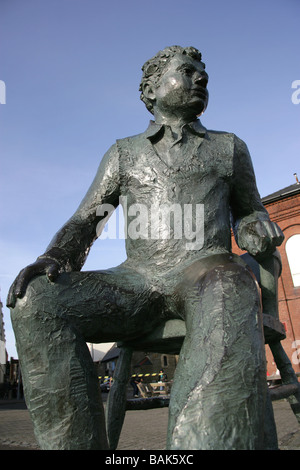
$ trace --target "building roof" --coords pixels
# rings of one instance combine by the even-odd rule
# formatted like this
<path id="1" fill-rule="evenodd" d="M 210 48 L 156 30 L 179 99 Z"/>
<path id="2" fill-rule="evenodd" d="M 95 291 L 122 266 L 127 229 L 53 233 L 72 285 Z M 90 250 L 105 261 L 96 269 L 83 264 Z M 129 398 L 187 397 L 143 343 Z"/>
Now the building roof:
<path id="1" fill-rule="evenodd" d="M 300 182 L 299 184 L 298 182 L 294 184 L 277 191 L 269 195 L 262 198 L 262 200 L 263 204 L 264 204 L 289 197 L 298 193 L 300 193 Z"/>
<path id="2" fill-rule="evenodd" d="M 116 344 L 114 344 L 105 355 L 101 361 L 101 363 L 106 362 L 112 361 L 111 360 L 119 357 L 120 352 L 120 348 L 117 347 Z"/>
<path id="3" fill-rule="evenodd" d="M 150 359 L 149 356 L 145 355 L 145 357 L 141 359 L 138 363 L 133 366 L 134 367 L 139 367 L 147 365 L 153 365 L 153 364 Z"/>

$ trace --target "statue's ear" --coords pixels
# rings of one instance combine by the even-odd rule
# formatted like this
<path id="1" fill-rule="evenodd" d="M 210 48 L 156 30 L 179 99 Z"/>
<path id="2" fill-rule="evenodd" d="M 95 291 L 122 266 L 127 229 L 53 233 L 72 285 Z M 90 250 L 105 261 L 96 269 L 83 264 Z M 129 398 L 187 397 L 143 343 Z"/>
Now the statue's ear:
<path id="1" fill-rule="evenodd" d="M 142 85 L 142 89 L 143 93 L 146 98 L 151 100 L 154 101 L 156 97 L 155 91 L 155 87 L 149 80 Z"/>

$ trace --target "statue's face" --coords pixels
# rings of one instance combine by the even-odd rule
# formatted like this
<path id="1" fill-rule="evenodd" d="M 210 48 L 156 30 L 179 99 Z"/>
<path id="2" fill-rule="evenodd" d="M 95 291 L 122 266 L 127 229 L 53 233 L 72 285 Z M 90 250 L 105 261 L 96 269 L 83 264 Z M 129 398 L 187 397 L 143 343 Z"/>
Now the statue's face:
<path id="1" fill-rule="evenodd" d="M 208 76 L 204 69 L 204 65 L 188 56 L 177 54 L 170 61 L 160 79 L 155 90 L 155 105 L 161 112 L 168 111 L 180 113 L 191 113 L 191 116 L 198 116 L 204 112 L 208 103 L 208 93 L 207 88 Z"/>

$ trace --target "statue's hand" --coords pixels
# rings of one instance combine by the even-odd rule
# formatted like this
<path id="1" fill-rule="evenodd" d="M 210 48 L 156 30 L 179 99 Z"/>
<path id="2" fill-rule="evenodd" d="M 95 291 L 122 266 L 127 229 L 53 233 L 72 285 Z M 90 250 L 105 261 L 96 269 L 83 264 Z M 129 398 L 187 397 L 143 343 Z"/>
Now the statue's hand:
<path id="1" fill-rule="evenodd" d="M 7 307 L 14 308 L 17 298 L 22 298 L 25 294 L 27 287 L 29 283 L 35 276 L 43 274 L 47 275 L 50 281 L 54 282 L 58 276 L 60 269 L 59 263 L 53 259 L 44 257 L 46 258 L 40 258 L 34 263 L 21 270 L 19 274 L 10 288 L 7 300 Z"/>
<path id="2" fill-rule="evenodd" d="M 263 258 L 273 253 L 277 246 L 281 245 L 284 239 L 284 235 L 278 225 L 268 220 L 260 221 L 251 222 L 242 226 L 240 230 L 238 230 L 238 244 L 240 248 L 246 250 L 251 255 L 258 259 Z"/>

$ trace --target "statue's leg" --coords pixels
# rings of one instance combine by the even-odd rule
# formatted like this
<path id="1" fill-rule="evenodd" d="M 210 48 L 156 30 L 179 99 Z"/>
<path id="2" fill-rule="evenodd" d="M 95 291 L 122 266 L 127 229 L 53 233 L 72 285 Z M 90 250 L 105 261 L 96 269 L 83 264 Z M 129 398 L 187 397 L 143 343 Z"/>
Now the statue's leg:
<path id="1" fill-rule="evenodd" d="M 266 380 L 265 358 L 260 301 L 257 285 L 247 269 L 239 264 L 230 262 L 212 269 L 189 288 L 185 285 L 185 311 L 187 334 L 180 355 L 171 394 L 167 449 L 201 449 L 205 450 L 246 449 L 264 449 L 263 434 L 267 385 Z"/>
<path id="2" fill-rule="evenodd" d="M 38 302 L 43 298 L 35 299 L 30 293 L 24 300 L 18 301 L 12 315 L 18 353 L 20 360 L 25 398 L 32 420 L 37 441 L 41 448 L 46 450 L 99 449 L 107 449 L 107 443 L 104 428 L 103 408 L 101 404 L 101 394 L 99 390 L 91 357 L 82 336 L 65 321 L 51 312 L 47 305 L 41 306 Z"/>
<path id="3" fill-rule="evenodd" d="M 107 449 L 107 444 L 101 395 L 97 375 L 85 341 L 103 342 L 129 338 L 147 326 L 151 329 L 151 321 L 146 322 L 148 315 L 147 304 L 155 306 L 155 300 L 151 303 L 151 299 L 158 297 L 142 283 L 142 278 L 131 273 L 130 279 L 123 273 L 112 271 L 107 273 L 68 273 L 61 275 L 56 283 L 50 284 L 44 275 L 37 277 L 29 284 L 25 297 L 17 301 L 16 305 L 11 314 L 21 366 L 26 402 L 32 418 L 36 437 L 41 448 L 53 450 L 84 449 Z"/>

